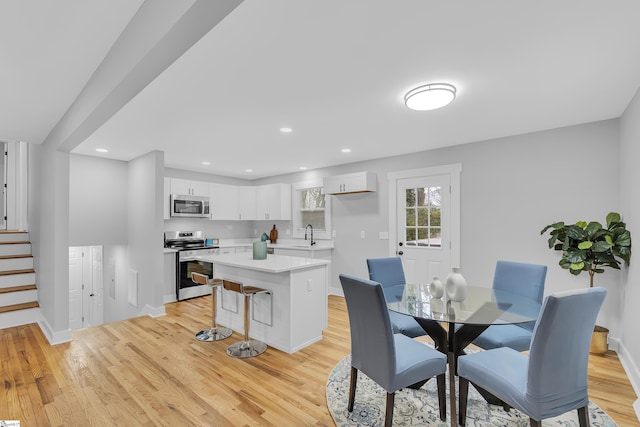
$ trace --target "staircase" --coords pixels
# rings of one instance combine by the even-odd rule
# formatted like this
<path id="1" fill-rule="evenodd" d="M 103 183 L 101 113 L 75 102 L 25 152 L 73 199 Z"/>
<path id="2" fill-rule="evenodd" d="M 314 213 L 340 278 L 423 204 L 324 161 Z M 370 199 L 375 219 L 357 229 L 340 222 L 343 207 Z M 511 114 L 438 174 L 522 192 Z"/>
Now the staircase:
<path id="1" fill-rule="evenodd" d="M 28 233 L 19 231 L 0 231 L 0 329 L 30 323 L 37 322 L 40 316 L 37 287 L 35 283 L 35 272 L 33 268 L 33 258 L 31 254 L 31 246 Z"/>

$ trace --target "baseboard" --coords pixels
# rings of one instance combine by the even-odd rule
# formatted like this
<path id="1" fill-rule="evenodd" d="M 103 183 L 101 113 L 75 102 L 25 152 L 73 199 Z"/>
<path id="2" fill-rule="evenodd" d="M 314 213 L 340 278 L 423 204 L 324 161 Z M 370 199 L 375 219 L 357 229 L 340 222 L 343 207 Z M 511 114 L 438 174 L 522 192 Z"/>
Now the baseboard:
<path id="1" fill-rule="evenodd" d="M 339 296 L 344 297 L 344 294 L 342 288 L 330 287 L 328 289 L 328 294 L 331 295 L 335 295 Z"/>
<path id="2" fill-rule="evenodd" d="M 62 331 L 54 331 L 45 319 L 41 318 L 38 322 L 39 327 L 51 345 L 55 345 L 63 343 L 72 341 L 72 334 L 70 329 Z"/>
<path id="3" fill-rule="evenodd" d="M 177 299 L 175 293 L 174 294 L 166 295 L 163 296 L 163 303 L 165 304 L 175 302 L 177 302 Z"/>
<path id="4" fill-rule="evenodd" d="M 166 311 L 164 305 L 163 305 L 159 307 L 153 307 L 147 304 L 144 307 L 140 313 L 140 315 L 148 315 L 148 316 L 153 318 L 162 316 L 166 315 Z"/>
<path id="5" fill-rule="evenodd" d="M 617 353 L 623 367 L 635 392 L 636 396 L 640 396 L 640 370 L 632 358 L 621 340 L 613 337 L 610 341 L 610 349 L 615 350 Z M 638 399 L 632 404 L 639 422 L 640 420 L 640 399 Z"/>

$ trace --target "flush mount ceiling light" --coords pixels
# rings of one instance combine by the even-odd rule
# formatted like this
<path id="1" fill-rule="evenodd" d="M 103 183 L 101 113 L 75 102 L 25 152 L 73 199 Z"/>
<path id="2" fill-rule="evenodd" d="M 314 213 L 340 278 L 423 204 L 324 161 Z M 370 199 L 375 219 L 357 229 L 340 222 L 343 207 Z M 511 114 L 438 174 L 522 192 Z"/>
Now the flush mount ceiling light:
<path id="1" fill-rule="evenodd" d="M 452 102 L 455 98 L 456 92 L 456 88 L 452 85 L 445 83 L 434 83 L 420 86 L 408 91 L 404 98 L 406 106 L 412 110 L 423 111 L 433 110 L 443 107 Z"/>

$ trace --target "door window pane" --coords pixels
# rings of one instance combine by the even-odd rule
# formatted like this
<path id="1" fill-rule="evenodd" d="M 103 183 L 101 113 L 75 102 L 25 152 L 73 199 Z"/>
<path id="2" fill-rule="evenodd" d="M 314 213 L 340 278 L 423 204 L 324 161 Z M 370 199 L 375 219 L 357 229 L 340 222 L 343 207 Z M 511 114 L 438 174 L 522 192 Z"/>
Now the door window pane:
<path id="1" fill-rule="evenodd" d="M 410 246 L 429 247 L 441 247 L 441 193 L 442 189 L 440 186 L 406 189 L 405 224 L 406 245 Z"/>

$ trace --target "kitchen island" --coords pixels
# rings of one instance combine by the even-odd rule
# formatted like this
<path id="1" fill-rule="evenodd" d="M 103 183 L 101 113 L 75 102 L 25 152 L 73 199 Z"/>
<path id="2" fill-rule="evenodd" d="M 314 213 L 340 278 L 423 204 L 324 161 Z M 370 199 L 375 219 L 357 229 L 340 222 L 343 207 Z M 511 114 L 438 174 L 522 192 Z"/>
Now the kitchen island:
<path id="1" fill-rule="evenodd" d="M 269 254 L 265 260 L 253 260 L 251 252 L 209 256 L 214 265 L 214 277 L 242 282 L 246 285 L 259 287 L 270 291 L 271 295 L 259 294 L 254 297 L 253 312 L 250 328 L 250 337 L 263 341 L 270 346 L 288 353 L 293 353 L 309 345 L 322 339 L 322 332 L 327 326 L 327 299 L 329 260 Z M 217 306 L 217 322 L 241 334 L 244 330 L 243 296 L 236 293 L 223 290 Z"/>

